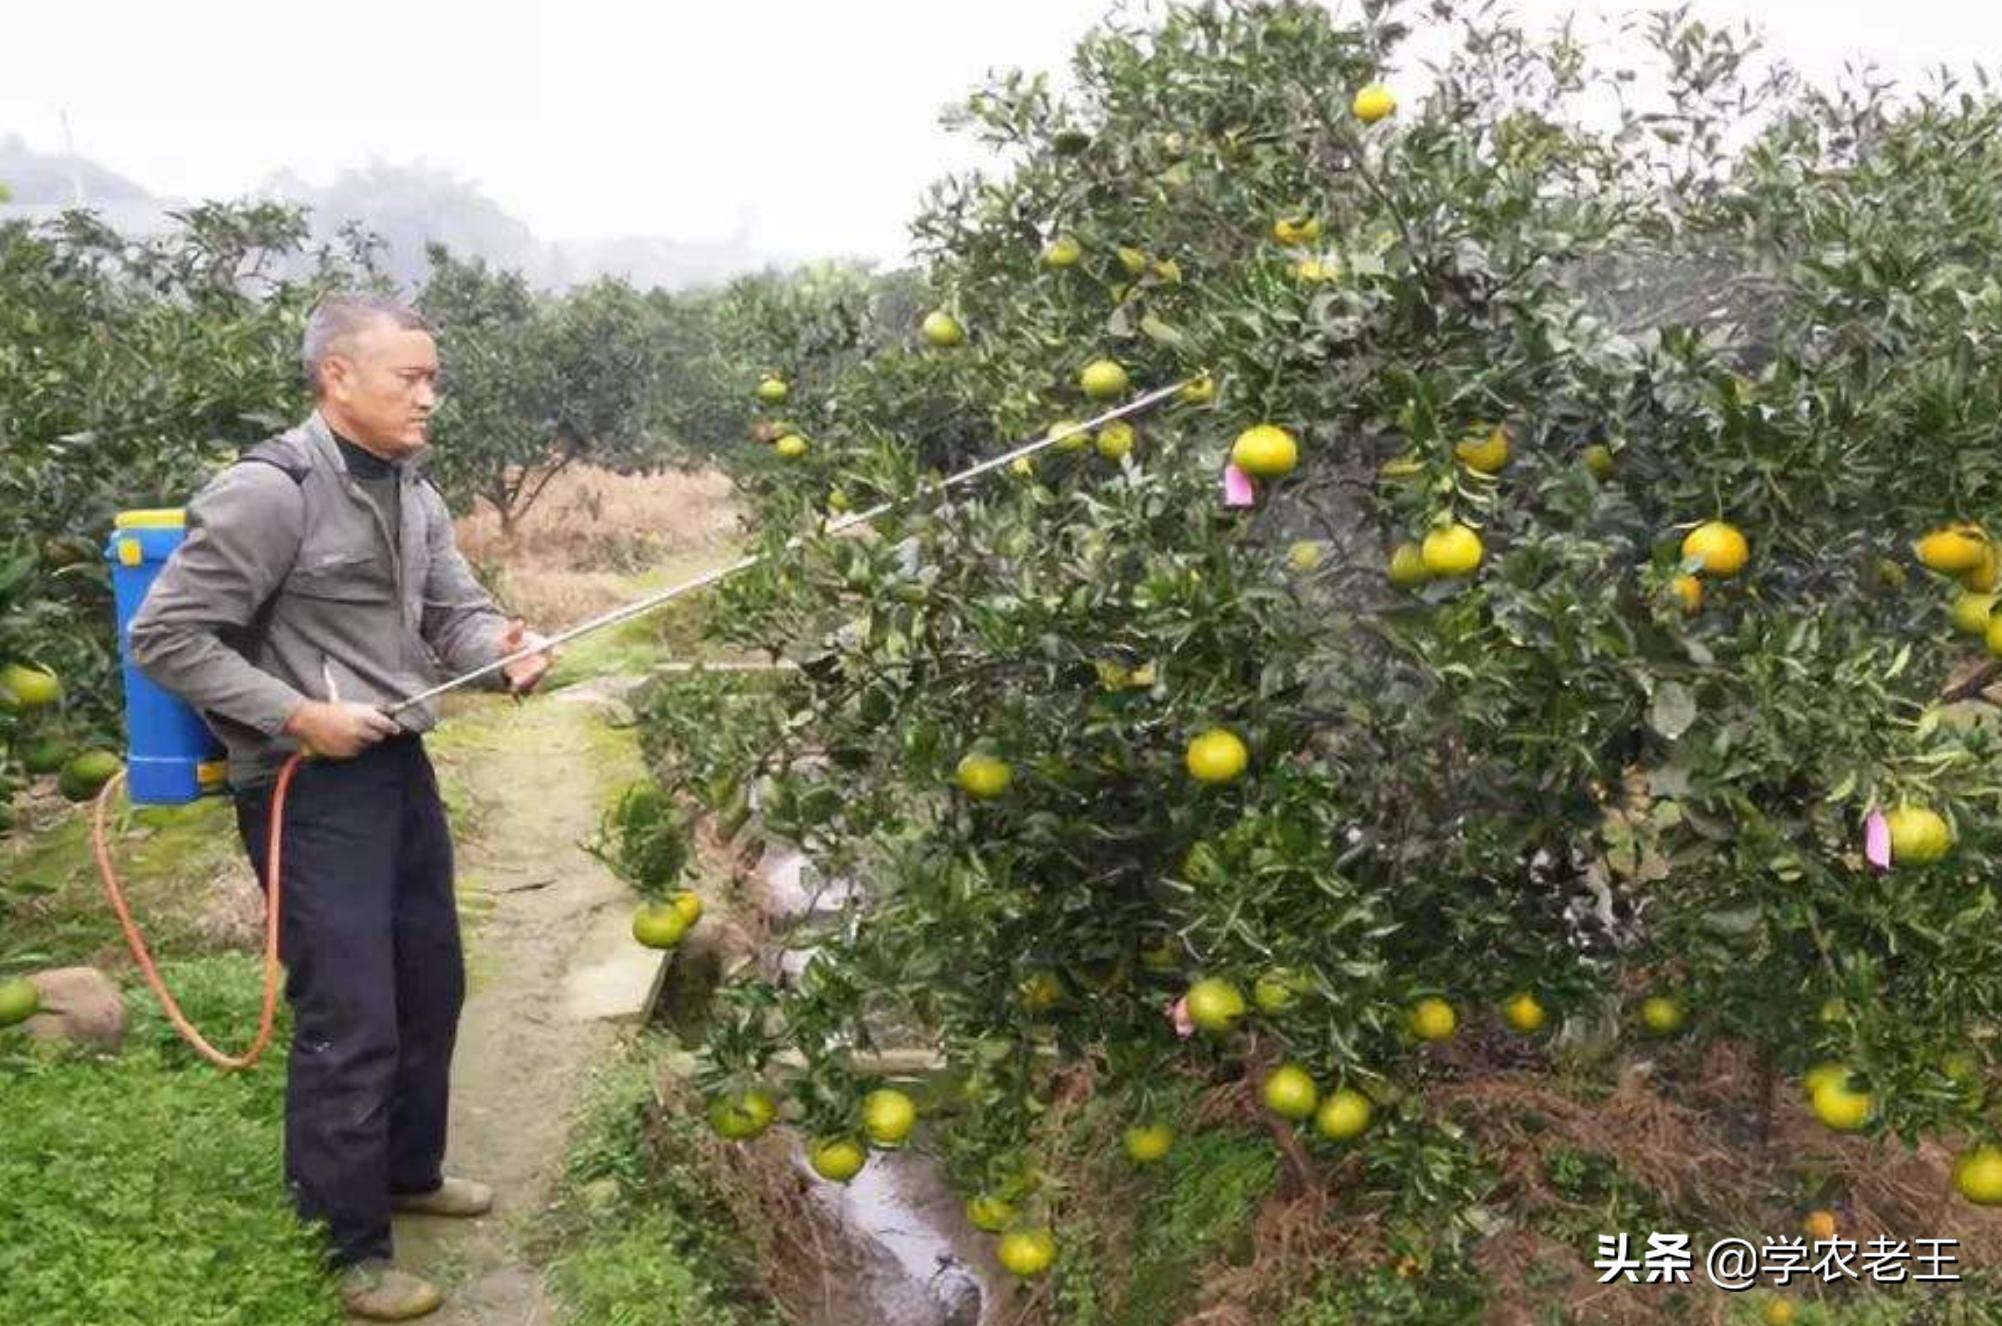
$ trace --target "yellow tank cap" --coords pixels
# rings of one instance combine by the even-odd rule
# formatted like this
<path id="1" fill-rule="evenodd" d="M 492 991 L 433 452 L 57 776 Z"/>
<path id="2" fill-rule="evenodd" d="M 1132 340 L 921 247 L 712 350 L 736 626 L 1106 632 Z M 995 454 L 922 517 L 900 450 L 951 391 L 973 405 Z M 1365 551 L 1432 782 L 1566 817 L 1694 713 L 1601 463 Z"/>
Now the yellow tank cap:
<path id="1" fill-rule="evenodd" d="M 115 528 L 120 530 L 143 529 L 180 528 L 185 527 L 185 510 L 180 508 L 168 509 L 152 509 L 130 510 L 118 513 L 114 521 Z"/>

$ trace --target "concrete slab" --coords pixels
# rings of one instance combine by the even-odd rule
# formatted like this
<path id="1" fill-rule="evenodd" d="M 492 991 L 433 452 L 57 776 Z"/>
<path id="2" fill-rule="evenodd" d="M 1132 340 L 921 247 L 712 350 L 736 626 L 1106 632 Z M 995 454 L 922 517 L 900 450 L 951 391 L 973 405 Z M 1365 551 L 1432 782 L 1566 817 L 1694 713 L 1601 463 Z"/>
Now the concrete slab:
<path id="1" fill-rule="evenodd" d="M 671 953 L 642 947 L 631 939 L 631 915 L 622 909 L 608 908 L 598 915 L 577 950 L 564 976 L 563 1015 L 574 1021 L 634 1021 L 643 1019 L 650 1011 Z"/>

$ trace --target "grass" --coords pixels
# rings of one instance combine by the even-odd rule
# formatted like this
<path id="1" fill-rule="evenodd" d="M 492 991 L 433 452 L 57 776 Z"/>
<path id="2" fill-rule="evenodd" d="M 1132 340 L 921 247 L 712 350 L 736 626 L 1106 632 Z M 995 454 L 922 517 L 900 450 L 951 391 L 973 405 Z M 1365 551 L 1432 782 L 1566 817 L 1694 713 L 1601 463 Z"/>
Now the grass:
<path id="1" fill-rule="evenodd" d="M 232 807 L 226 799 L 212 797 L 184 806 L 128 809 L 113 822 L 116 860 L 129 902 L 147 938 L 161 951 L 183 954 L 224 950 L 237 938 L 216 911 L 217 893 L 209 883 L 241 854 Z M 100 962 L 121 957 L 125 951 L 91 856 L 89 809 L 79 807 L 34 836 L 21 835 L 0 844 L 0 881 L 14 885 L 24 897 L 5 918 L 0 957 L 26 967 Z"/>
<path id="2" fill-rule="evenodd" d="M 654 1088 L 673 1042 L 653 1034 L 631 1036 L 586 1090 L 558 1199 L 543 1219 L 534 1238 L 536 1258 L 550 1266 L 551 1283 L 568 1320 L 593 1326 L 776 1326 L 778 1318 L 755 1287 L 755 1272 L 728 1210 L 698 1161 L 699 1120 L 659 1109 Z"/>
<path id="3" fill-rule="evenodd" d="M 281 1181 L 282 1054 L 245 1073 L 222 1075 L 192 1057 L 143 992 L 128 1001 L 133 1024 L 125 1050 L 113 1058 L 37 1050 L 0 1036 L 0 1322 L 135 1322 L 310 1326 L 339 1321 L 315 1235 L 298 1224 Z M 255 966 L 240 959 L 205 957 L 171 964 L 165 976 L 197 1023 L 240 1027 L 253 1024 L 261 987 Z M 289 1035 L 282 1023 L 275 1043 L 282 1046 Z"/>

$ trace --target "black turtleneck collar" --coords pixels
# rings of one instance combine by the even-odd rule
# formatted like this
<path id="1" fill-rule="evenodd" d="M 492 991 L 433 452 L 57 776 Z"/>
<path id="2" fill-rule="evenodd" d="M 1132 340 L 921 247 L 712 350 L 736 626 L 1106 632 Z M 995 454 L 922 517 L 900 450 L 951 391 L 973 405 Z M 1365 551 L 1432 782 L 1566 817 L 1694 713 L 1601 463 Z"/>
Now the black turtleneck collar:
<path id="1" fill-rule="evenodd" d="M 401 468 L 397 463 L 386 460 L 363 448 L 330 428 L 332 434 L 342 454 L 350 475 L 356 479 L 371 480 L 386 478 L 400 474 Z"/>

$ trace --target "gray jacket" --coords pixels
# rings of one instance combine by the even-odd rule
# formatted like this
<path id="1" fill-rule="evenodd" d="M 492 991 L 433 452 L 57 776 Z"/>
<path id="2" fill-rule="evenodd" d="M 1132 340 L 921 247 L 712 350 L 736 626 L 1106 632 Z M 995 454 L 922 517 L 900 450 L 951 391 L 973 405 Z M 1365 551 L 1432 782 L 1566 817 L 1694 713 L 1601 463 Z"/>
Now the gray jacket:
<path id="1" fill-rule="evenodd" d="M 437 683 L 441 667 L 456 675 L 494 662 L 506 621 L 456 548 L 449 514 L 439 493 L 407 463 L 402 467 L 400 548 L 390 549 L 387 523 L 352 479 L 330 429 L 317 413 L 214 478 L 187 508 L 187 539 L 165 564 L 130 627 L 132 658 L 143 673 L 200 711 L 227 747 L 232 784 L 246 788 L 268 780 L 297 743 L 280 730 L 303 699 L 327 699 L 330 676 L 342 701 L 390 703 Z M 433 702 L 403 711 L 397 719 L 408 731 L 428 731 L 438 720 Z"/>

